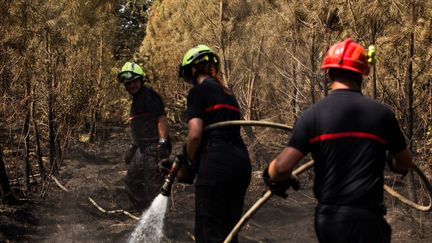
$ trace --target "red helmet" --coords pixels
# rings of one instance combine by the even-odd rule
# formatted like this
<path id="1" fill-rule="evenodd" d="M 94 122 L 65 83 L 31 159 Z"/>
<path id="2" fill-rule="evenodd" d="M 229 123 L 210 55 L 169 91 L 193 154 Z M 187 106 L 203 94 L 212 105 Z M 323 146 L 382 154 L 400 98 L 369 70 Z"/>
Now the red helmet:
<path id="1" fill-rule="evenodd" d="M 321 69 L 333 68 L 337 68 L 344 69 L 356 72 L 366 76 L 368 75 L 370 70 L 368 65 L 365 48 L 352 40 L 351 38 L 348 38 L 342 42 L 339 42 L 330 47 L 324 58 Z"/>

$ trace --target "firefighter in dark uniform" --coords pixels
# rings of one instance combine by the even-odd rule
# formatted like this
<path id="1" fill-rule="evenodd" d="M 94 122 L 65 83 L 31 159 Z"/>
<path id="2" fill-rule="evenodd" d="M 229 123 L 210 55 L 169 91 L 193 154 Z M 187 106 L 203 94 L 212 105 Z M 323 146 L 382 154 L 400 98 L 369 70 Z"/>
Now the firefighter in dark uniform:
<path id="1" fill-rule="evenodd" d="M 187 108 L 188 132 L 187 143 L 183 153 L 179 158 L 184 158 L 189 161 L 183 161 L 182 164 L 192 164 L 198 168 L 195 184 L 195 236 L 196 242 L 222 242 L 241 217 L 246 192 L 251 176 L 251 164 L 247 149 L 241 137 L 240 126 L 225 127 L 204 132 L 204 127 L 217 122 L 240 119 L 241 115 L 239 105 L 233 93 L 218 76 L 220 63 L 218 55 L 206 45 L 198 45 L 186 53 L 180 66 L 180 77 L 193 85 L 187 96 Z M 238 242 L 236 238 L 233 242 Z"/>
<path id="2" fill-rule="evenodd" d="M 125 161 L 128 165 L 127 175 L 124 179 L 127 193 L 130 199 L 138 208 L 145 209 L 153 199 L 157 196 L 164 177 L 163 168 L 170 167 L 168 159 L 171 152 L 171 145 L 168 134 L 168 124 L 165 114 L 163 101 L 159 95 L 152 89 L 144 85 L 144 81 L 146 76 L 142 69 L 138 64 L 131 62 L 126 62 L 118 76 L 119 82 L 124 84 L 125 88 L 132 97 L 132 103 L 130 111 L 131 133 L 132 131 L 133 143 L 126 155 Z M 139 153 L 135 152 L 139 147 Z"/>
<path id="3" fill-rule="evenodd" d="M 303 112 L 296 122 L 293 133 L 288 145 L 269 165 L 263 173 L 264 180 L 273 192 L 277 194 L 286 190 L 296 180 L 290 176 L 293 168 L 304 156 L 310 152 L 315 162 L 314 194 L 318 201 L 315 214 L 315 230 L 319 241 L 335 243 L 342 242 L 360 242 L 364 243 L 377 242 L 391 242 L 391 228 L 384 218 L 385 210 L 383 203 L 383 187 L 384 181 L 383 174 L 386 161 L 389 161 L 388 166 L 394 173 L 405 173 L 413 165 L 411 154 L 406 145 L 405 139 L 393 112 L 385 105 L 366 97 L 361 93 L 362 75 L 369 75 L 369 62 L 373 61 L 374 53 L 368 54 L 362 46 L 349 39 L 335 44 L 328 51 L 320 68 L 327 70 L 331 83 L 331 93 L 326 97 Z M 393 155 L 394 160 L 386 160 L 386 151 Z"/>

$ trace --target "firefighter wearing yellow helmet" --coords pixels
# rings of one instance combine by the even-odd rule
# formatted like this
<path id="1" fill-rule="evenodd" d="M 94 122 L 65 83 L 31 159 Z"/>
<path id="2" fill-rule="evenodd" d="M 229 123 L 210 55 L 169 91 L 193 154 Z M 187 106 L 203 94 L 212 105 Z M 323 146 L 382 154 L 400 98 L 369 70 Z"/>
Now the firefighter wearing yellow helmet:
<path id="1" fill-rule="evenodd" d="M 133 140 L 133 142 L 125 157 L 125 161 L 128 166 L 127 176 L 124 179 L 126 186 L 126 190 L 131 201 L 140 209 L 145 209 L 156 196 L 163 181 L 165 168 L 169 168 L 170 166 L 168 158 L 171 152 L 171 144 L 169 139 L 168 124 L 165 113 L 163 102 L 159 94 L 149 87 L 145 86 L 146 75 L 141 66 L 133 62 L 126 62 L 123 66 L 117 77 L 119 82 L 123 84 L 126 90 L 132 96 L 132 104 L 130 110 L 130 123 Z"/>
<path id="2" fill-rule="evenodd" d="M 211 124 L 221 121 L 238 120 L 242 117 L 239 105 L 233 93 L 226 85 L 219 76 L 220 63 L 218 55 L 206 45 L 197 45 L 186 52 L 179 67 L 179 77 L 194 85 L 188 92 L 186 113 L 188 124 L 188 133 L 186 145 L 182 153 L 178 155 L 179 164 L 188 165 L 193 168 L 198 168 L 195 183 L 195 236 L 196 242 L 223 242 L 242 214 L 245 194 L 251 178 L 251 164 L 247 149 L 240 134 L 240 127 L 219 128 L 204 132 L 203 128 Z M 231 242 L 238 242 L 236 236 Z"/>

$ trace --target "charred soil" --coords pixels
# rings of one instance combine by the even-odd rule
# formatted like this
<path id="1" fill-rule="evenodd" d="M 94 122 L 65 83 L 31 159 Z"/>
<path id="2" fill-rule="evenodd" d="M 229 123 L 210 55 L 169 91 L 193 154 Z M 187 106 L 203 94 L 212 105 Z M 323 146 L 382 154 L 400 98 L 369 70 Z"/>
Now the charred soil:
<path id="1" fill-rule="evenodd" d="M 91 145 L 87 143 L 75 142 L 68 151 L 61 168 L 58 180 L 68 191 L 61 189 L 54 180 L 50 180 L 43 198 L 39 192 L 15 205 L 0 205 L 0 242 L 126 242 L 138 221 L 122 213 L 107 214 L 99 211 L 89 198 L 93 199 L 98 205 L 107 210 L 122 209 L 138 217 L 142 213 L 130 203 L 124 189 L 123 178 L 126 172 L 126 166 L 121 159 L 129 143 L 128 128 L 116 128 L 103 141 Z M 316 203 L 311 190 L 310 176 L 303 175 L 299 178 L 303 182 L 300 192 L 291 192 L 287 199 L 272 197 L 247 223 L 240 232 L 240 242 L 317 242 L 313 227 L 314 207 Z M 188 185 L 176 184 L 165 217 L 164 238 L 161 242 L 193 242 L 194 212 L 194 186 Z M 393 229 L 393 242 L 432 242 L 431 214 L 410 211 L 387 196 L 388 213 L 386 217 Z M 251 207 L 262 194 L 264 187 L 261 179 L 260 168 L 254 165 L 253 178 L 247 194 L 245 210 Z M 180 136 L 175 143 L 174 153 L 180 149 L 181 140 Z"/>

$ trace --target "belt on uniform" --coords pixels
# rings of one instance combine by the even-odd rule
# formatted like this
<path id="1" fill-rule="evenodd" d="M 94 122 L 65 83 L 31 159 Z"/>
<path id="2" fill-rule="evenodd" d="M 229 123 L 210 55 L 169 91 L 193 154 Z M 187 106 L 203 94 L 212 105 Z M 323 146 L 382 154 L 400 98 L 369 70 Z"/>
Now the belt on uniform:
<path id="1" fill-rule="evenodd" d="M 242 144 L 236 143 L 230 140 L 220 139 L 210 139 L 212 140 L 208 140 L 207 143 L 208 146 L 217 145 L 230 144 L 236 146 L 242 146 Z"/>
<path id="2" fill-rule="evenodd" d="M 157 144 L 159 140 L 157 139 L 159 138 L 142 138 L 138 140 L 139 144 L 139 145 L 143 146 L 147 146 L 155 144 Z"/>
<path id="3" fill-rule="evenodd" d="M 323 210 L 327 209 L 332 210 L 339 210 L 337 209 L 344 210 L 354 210 L 359 209 L 368 211 L 375 214 L 382 215 L 386 215 L 387 209 L 386 211 L 386 207 L 382 204 L 370 205 L 359 205 L 355 204 L 351 205 L 352 204 L 346 205 L 345 205 L 325 204 L 319 204 L 317 208 Z"/>

